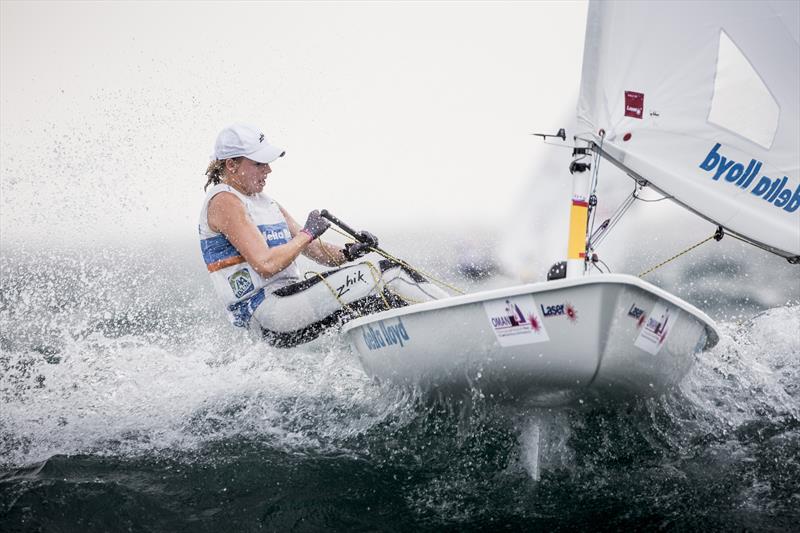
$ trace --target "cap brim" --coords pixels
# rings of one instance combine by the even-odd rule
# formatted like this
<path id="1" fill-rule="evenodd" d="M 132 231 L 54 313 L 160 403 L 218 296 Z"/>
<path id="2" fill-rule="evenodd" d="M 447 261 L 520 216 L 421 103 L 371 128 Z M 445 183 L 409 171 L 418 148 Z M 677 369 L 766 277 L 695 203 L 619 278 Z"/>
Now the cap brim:
<path id="1" fill-rule="evenodd" d="M 267 143 L 263 143 L 255 152 L 245 155 L 247 158 L 260 163 L 270 163 L 281 157 L 285 154 L 285 151 L 281 148 L 271 145 Z"/>

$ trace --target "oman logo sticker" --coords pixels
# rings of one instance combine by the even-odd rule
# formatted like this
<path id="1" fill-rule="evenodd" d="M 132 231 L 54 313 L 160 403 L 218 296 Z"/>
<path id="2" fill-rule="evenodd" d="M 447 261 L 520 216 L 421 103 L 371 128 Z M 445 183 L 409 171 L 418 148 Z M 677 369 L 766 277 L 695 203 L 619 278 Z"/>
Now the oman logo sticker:
<path id="1" fill-rule="evenodd" d="M 680 315 L 680 310 L 676 307 L 667 304 L 662 302 L 657 302 L 648 316 L 644 326 L 635 340 L 634 345 L 655 356 L 666 342 L 668 337 Z"/>
<path id="2" fill-rule="evenodd" d="M 549 341 L 542 317 L 532 295 L 521 295 L 484 302 L 483 305 L 489 324 L 493 331 L 498 342 L 502 346 L 514 346 Z"/>

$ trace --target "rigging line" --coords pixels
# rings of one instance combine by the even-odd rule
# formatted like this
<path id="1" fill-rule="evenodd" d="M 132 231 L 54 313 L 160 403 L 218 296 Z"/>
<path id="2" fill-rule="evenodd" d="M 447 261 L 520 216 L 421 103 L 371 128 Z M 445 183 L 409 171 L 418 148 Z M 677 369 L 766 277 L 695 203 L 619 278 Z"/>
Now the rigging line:
<path id="1" fill-rule="evenodd" d="M 593 170 L 590 182 L 588 201 L 589 211 L 589 217 L 587 221 L 587 230 L 586 247 L 589 248 L 591 237 L 595 233 L 596 211 L 596 194 L 598 165 L 598 154 L 595 153 L 592 158 Z"/>
<path id="2" fill-rule="evenodd" d="M 309 279 L 309 277 L 314 276 L 318 277 L 331 293 L 340 305 L 343 308 L 354 317 L 363 316 L 361 313 L 357 313 L 352 307 L 342 300 L 336 290 L 330 285 L 325 277 L 321 273 L 314 271 L 308 271 L 304 274 L 306 279 Z M 377 271 L 376 267 L 370 262 L 366 260 L 366 264 L 369 269 L 374 281 L 374 288 L 378 287 L 379 281 L 383 278 Z M 391 307 L 382 291 L 381 290 L 380 295 L 383 301 L 386 310 L 391 309 Z"/>
<path id="3" fill-rule="evenodd" d="M 732 232 L 729 231 L 721 233 L 720 237 L 716 240 L 720 240 L 724 237 L 721 236 L 730 236 L 746 244 L 750 245 L 777 256 L 788 260 L 790 264 L 800 264 L 795 258 L 789 257 L 777 252 L 769 247 L 760 243 L 742 237 Z M 720 226 L 719 231 L 721 231 L 724 229 Z"/>
<path id="4" fill-rule="evenodd" d="M 611 270 L 609 266 L 603 261 L 598 258 L 598 262 L 602 264 L 607 270 L 607 273 L 611 273 Z"/>
<path id="5" fill-rule="evenodd" d="M 382 250 L 380 250 L 370 247 L 372 251 L 402 266 L 414 271 L 433 282 L 441 286 L 449 289 L 458 294 L 465 294 L 465 291 L 443 281 L 438 279 L 431 275 L 417 268 L 412 266 L 406 262 Z M 353 240 L 351 236 L 332 225 L 328 228 L 351 240 Z"/>
<path id="6" fill-rule="evenodd" d="M 717 234 L 716 233 L 681 252 L 658 264 L 646 271 L 638 275 L 639 278 L 643 278 L 643 277 L 664 265 L 696 248 L 705 243 L 715 238 Z"/>
<path id="7" fill-rule="evenodd" d="M 758 245 L 743 238 L 742 238 L 735 234 L 730 232 L 726 232 L 724 236 L 729 236 L 747 244 L 769 251 L 762 247 Z"/>
<path id="8" fill-rule="evenodd" d="M 737 235 L 731 232 L 725 232 L 724 235 L 726 236 L 730 236 L 746 244 L 750 245 L 788 260 L 787 257 L 768 248 L 758 243 L 748 240 Z"/>
<path id="9" fill-rule="evenodd" d="M 636 191 L 636 187 L 634 184 L 634 190 L 618 207 L 608 220 L 610 224 L 596 237 L 594 237 L 594 233 L 591 234 L 592 238 L 590 238 L 590 246 L 594 249 L 599 245 L 621 219 L 633 203 L 637 197 L 635 195 Z"/>
<path id="10" fill-rule="evenodd" d="M 641 200 L 639 201 L 651 203 L 658 202 L 669 199 L 673 199 L 675 197 L 671 196 L 664 196 L 661 198 L 651 200 L 649 199 L 645 199 L 638 196 L 636 196 L 636 199 Z M 635 195 L 635 190 L 634 193 Z"/>
<path id="11" fill-rule="evenodd" d="M 588 143 L 592 143 L 594 134 L 592 130 L 588 130 L 583 132 L 575 134 L 573 137 L 574 140 L 580 140 Z M 583 137 L 584 135 L 588 135 L 589 137 L 587 138 Z"/>
<path id="12" fill-rule="evenodd" d="M 599 180 L 599 166 L 601 157 L 602 147 L 604 140 L 604 136 L 602 136 L 600 142 L 600 151 L 593 151 L 594 166 L 590 188 L 589 204 L 590 208 L 590 220 L 588 226 L 590 230 L 588 234 L 589 237 L 594 234 L 594 226 L 596 218 L 596 208 L 597 202 L 596 191 Z M 587 250 L 590 244 L 590 239 L 587 239 Z M 592 198 L 594 198 L 594 202 L 592 202 Z"/>
<path id="13" fill-rule="evenodd" d="M 634 193 L 635 191 L 625 199 L 612 216 L 608 227 L 605 232 L 598 237 L 597 244 L 603 241 L 604 239 L 619 222 L 633 204 L 636 198 Z"/>
<path id="14" fill-rule="evenodd" d="M 557 143 L 544 141 L 543 144 L 571 150 L 575 148 L 573 146 L 565 145 Z"/>
<path id="15" fill-rule="evenodd" d="M 622 218 L 632 203 L 632 197 L 629 196 L 612 216 L 609 220 L 609 223 L 605 230 L 592 241 L 592 246 L 596 249 L 605 238 L 613 229 Z"/>

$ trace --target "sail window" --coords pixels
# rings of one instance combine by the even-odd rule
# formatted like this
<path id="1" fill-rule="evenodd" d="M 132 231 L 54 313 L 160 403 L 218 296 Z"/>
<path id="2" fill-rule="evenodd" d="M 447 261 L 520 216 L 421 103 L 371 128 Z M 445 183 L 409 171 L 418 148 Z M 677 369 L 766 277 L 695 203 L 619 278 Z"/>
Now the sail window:
<path id="1" fill-rule="evenodd" d="M 720 31 L 720 37 L 713 96 L 708 121 L 716 125 L 731 131 L 767 149 L 771 147 L 777 130 L 780 108 L 766 85 L 742 52 L 724 31 Z"/>

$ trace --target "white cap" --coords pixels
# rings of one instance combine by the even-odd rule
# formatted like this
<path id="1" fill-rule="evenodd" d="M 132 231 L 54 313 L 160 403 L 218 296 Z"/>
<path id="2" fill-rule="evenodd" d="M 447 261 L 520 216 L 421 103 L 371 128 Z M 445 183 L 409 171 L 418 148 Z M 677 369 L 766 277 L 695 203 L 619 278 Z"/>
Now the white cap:
<path id="1" fill-rule="evenodd" d="M 214 159 L 221 160 L 243 156 L 260 163 L 270 163 L 285 154 L 284 150 L 269 143 L 262 132 L 253 126 L 245 124 L 234 124 L 223 129 L 217 137 L 214 149 Z"/>

